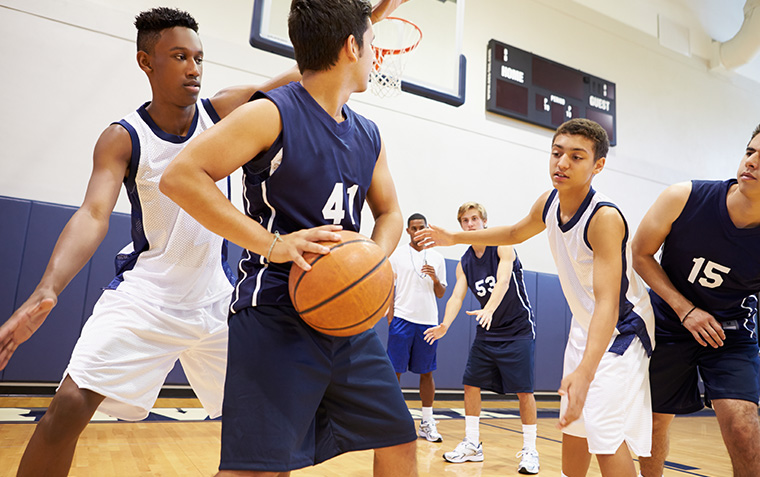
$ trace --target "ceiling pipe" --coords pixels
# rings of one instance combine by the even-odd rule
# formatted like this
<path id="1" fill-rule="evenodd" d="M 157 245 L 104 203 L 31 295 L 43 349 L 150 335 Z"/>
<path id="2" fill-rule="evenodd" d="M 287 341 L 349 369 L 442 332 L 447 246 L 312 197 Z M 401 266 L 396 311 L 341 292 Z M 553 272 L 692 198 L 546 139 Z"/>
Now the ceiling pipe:
<path id="1" fill-rule="evenodd" d="M 744 9 L 744 20 L 740 29 L 733 38 L 725 42 L 713 42 L 714 48 L 713 59 L 711 66 L 716 67 L 721 65 L 727 69 L 732 70 L 750 62 L 760 51 L 760 0 L 747 0 Z"/>

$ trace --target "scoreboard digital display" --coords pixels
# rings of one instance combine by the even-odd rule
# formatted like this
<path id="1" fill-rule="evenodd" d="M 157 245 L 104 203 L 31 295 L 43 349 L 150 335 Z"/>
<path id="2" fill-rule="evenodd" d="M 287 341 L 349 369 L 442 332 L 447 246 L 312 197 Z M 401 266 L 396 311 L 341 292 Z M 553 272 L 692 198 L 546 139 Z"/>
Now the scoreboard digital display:
<path id="1" fill-rule="evenodd" d="M 566 66 L 492 39 L 488 45 L 486 110 L 492 112 L 552 129 L 572 118 L 585 118 L 597 121 L 607 132 L 612 146 L 617 145 L 616 126 L 615 83 Z"/>

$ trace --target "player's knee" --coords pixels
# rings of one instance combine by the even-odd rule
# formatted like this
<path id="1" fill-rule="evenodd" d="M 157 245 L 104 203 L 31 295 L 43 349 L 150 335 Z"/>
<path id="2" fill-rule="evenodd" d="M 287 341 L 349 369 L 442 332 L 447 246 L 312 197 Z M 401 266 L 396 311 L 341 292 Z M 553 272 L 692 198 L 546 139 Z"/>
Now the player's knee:
<path id="1" fill-rule="evenodd" d="M 44 417 L 48 426 L 62 429 L 63 432 L 70 430 L 74 432 L 80 431 L 89 421 L 103 398 L 90 391 L 80 389 L 76 387 L 69 387 L 67 388 L 61 388 L 54 397 Z"/>
<path id="2" fill-rule="evenodd" d="M 752 416 L 734 416 L 734 418 L 728 421 L 724 434 L 728 440 L 735 442 L 738 446 L 749 448 L 760 448 L 760 424 L 757 418 Z"/>

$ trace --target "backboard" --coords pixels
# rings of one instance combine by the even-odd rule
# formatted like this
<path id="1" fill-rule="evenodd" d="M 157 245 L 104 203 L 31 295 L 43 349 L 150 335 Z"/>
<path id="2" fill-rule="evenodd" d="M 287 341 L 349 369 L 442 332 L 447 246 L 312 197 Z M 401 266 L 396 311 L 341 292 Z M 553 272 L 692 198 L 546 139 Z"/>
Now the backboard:
<path id="1" fill-rule="evenodd" d="M 405 67 L 402 84 L 403 91 L 459 107 L 465 101 L 466 58 L 461 54 L 463 36 L 465 0 L 409 0 L 394 11 L 391 15 L 409 20 L 418 26 L 423 32 L 423 37 L 418 47 L 410 53 Z M 254 5 L 250 41 L 252 46 L 266 51 L 293 58 L 293 49 L 288 37 L 287 20 L 291 0 L 255 0 Z"/>

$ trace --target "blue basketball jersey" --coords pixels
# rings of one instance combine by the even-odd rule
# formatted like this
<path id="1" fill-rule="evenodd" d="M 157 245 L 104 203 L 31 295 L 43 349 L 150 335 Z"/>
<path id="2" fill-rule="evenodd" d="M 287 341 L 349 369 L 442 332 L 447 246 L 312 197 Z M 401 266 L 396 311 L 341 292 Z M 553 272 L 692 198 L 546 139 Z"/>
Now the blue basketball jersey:
<path id="1" fill-rule="evenodd" d="M 534 317 L 525 288 L 521 263 L 515 250 L 515 255 L 508 289 L 493 315 L 490 330 L 486 330 L 481 326 L 476 327 L 476 339 L 490 341 L 507 341 L 519 339 L 535 339 L 535 324 Z M 486 305 L 495 286 L 498 266 L 499 262 L 498 247 L 488 246 L 481 258 L 477 257 L 471 246 L 462 257 L 460 262 L 469 287 L 482 307 Z"/>
<path id="2" fill-rule="evenodd" d="M 755 324 L 753 317 L 758 309 L 756 293 L 760 292 L 760 227 L 741 229 L 734 225 L 728 213 L 726 199 L 729 188 L 738 182 L 734 179 L 723 181 L 692 181 L 692 190 L 682 212 L 674 222 L 663 246 L 661 265 L 676 289 L 695 305 L 713 315 L 718 321 L 723 322 L 726 333 L 740 339 L 756 339 L 754 334 Z M 679 318 L 666 302 L 655 293 L 651 292 L 652 302 L 656 313 L 658 337 L 681 337 L 692 339 L 691 333 L 680 324 Z"/>
<path id="3" fill-rule="evenodd" d="M 344 230 L 359 231 L 361 212 L 381 147 L 380 135 L 376 125 L 343 105 L 343 122 L 336 122 L 297 81 L 265 93 L 256 93 L 254 100 L 265 98 L 276 105 L 280 113 L 282 128 L 280 135 L 270 149 L 244 166 L 243 171 L 245 212 L 271 232 L 278 231 L 283 234 L 326 224 L 341 224 Z M 245 250 L 239 265 L 239 279 L 233 298 L 232 311 L 237 312 L 247 307 L 261 305 L 291 305 L 287 283 L 291 263 L 278 264 L 267 263 L 263 256 Z"/>

